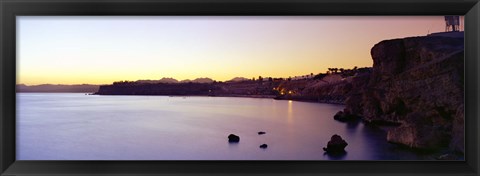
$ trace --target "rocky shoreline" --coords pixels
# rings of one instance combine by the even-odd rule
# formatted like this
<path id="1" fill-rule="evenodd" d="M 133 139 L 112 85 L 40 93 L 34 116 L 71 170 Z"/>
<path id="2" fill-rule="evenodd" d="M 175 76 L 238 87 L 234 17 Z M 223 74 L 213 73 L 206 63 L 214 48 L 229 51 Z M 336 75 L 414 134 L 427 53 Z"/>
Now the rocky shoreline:
<path id="1" fill-rule="evenodd" d="M 451 152 L 464 153 L 464 103 L 463 99 L 464 71 L 464 53 L 463 38 L 457 38 L 437 36 L 427 36 L 423 37 L 413 37 L 383 41 L 377 44 L 372 48 L 371 52 L 374 63 L 372 73 L 368 78 L 361 81 L 353 79 L 352 84 L 353 89 L 346 98 L 344 112 L 345 116 L 353 115 L 359 116 L 367 123 L 376 125 L 395 124 L 395 127 L 387 131 L 387 141 L 418 150 L 438 150 L 447 148 Z"/>
<path id="2" fill-rule="evenodd" d="M 345 120 L 354 117 L 363 121 L 366 125 L 381 126 L 392 126 L 387 132 L 387 141 L 416 150 L 446 150 L 450 153 L 464 153 L 464 39 L 460 37 L 450 37 L 442 35 L 429 35 L 431 36 L 412 37 L 381 41 L 371 49 L 373 68 L 365 68 L 351 75 L 331 74 L 321 75 L 321 79 L 278 80 L 272 79 L 268 80 L 246 81 L 231 83 L 219 82 L 207 84 L 199 83 L 166 84 L 162 83 L 156 84 L 117 83 L 112 85 L 101 86 L 97 94 L 104 95 L 176 95 L 184 96 L 193 95 L 227 97 L 274 98 L 280 100 L 289 100 L 338 104 L 345 104 L 345 109 L 334 118 Z"/>
<path id="3" fill-rule="evenodd" d="M 464 40 L 460 34 L 453 37 L 441 35 L 435 35 L 419 37 L 412 37 L 381 41 L 372 48 L 371 53 L 374 62 L 371 72 L 364 72 L 335 83 L 316 87 L 307 86 L 299 92 L 301 96 L 287 95 L 275 98 L 278 99 L 339 104 L 345 104 L 345 109 L 334 118 L 341 121 L 356 120 L 361 119 L 366 125 L 375 126 L 390 126 L 387 132 L 387 141 L 417 151 L 431 151 L 435 155 L 444 154 L 437 159 L 453 158 L 462 158 L 464 151 Z"/>

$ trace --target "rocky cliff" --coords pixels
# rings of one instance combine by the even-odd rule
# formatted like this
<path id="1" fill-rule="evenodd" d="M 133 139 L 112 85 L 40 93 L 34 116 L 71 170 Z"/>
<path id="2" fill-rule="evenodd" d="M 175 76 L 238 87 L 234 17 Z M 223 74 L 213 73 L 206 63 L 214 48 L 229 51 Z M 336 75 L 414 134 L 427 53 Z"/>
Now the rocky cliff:
<path id="1" fill-rule="evenodd" d="M 361 70 L 363 71 L 356 71 L 355 76 L 342 77 L 341 74 L 329 74 L 323 78 L 314 80 L 310 79 L 299 80 L 291 81 L 286 81 L 281 83 L 278 88 L 281 90 L 285 90 L 286 94 L 278 99 L 284 99 L 305 101 L 309 101 L 325 103 L 341 104 L 345 104 L 346 98 L 357 92 L 360 87 L 365 87 L 364 81 L 369 78 L 371 69 L 366 67 Z"/>
<path id="2" fill-rule="evenodd" d="M 382 41 L 371 48 L 371 53 L 374 64 L 372 74 L 367 78 L 354 80 L 352 84 L 352 90 L 347 97 L 345 102 L 346 106 L 345 113 L 360 115 L 367 122 L 393 122 L 401 125 L 388 131 L 387 140 L 393 143 L 399 143 L 413 148 L 430 149 L 447 146 L 454 150 L 464 152 L 464 38 L 459 38 L 436 36 L 426 36 Z"/>

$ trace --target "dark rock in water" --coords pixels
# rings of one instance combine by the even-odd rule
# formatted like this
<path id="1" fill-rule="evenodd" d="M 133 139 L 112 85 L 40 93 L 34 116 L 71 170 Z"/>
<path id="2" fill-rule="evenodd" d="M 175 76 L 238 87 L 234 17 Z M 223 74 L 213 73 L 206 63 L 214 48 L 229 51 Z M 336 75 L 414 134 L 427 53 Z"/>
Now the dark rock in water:
<path id="1" fill-rule="evenodd" d="M 231 133 L 228 137 L 229 140 L 227 140 L 231 143 L 234 143 L 239 142 L 240 138 L 239 136 L 232 134 Z"/>
<path id="2" fill-rule="evenodd" d="M 336 120 L 340 119 L 344 116 L 344 112 L 343 111 L 339 111 L 334 115 L 334 119 Z"/>
<path id="3" fill-rule="evenodd" d="M 261 131 L 257 133 L 259 134 L 257 135 L 262 135 L 267 133 L 263 131 Z"/>
<path id="4" fill-rule="evenodd" d="M 326 148 L 324 148 L 322 149 L 328 153 L 341 153 L 345 152 L 345 147 L 348 145 L 346 141 L 342 139 L 339 135 L 336 134 L 332 136 L 330 141 L 328 143 Z"/>
<path id="5" fill-rule="evenodd" d="M 260 148 L 264 149 L 268 147 L 268 145 L 267 144 L 263 144 L 259 146 Z"/>
<path id="6" fill-rule="evenodd" d="M 341 111 L 337 112 L 334 116 L 334 119 L 342 122 L 345 122 L 357 120 L 360 118 L 358 116 L 348 113 L 347 113 L 343 111 Z"/>

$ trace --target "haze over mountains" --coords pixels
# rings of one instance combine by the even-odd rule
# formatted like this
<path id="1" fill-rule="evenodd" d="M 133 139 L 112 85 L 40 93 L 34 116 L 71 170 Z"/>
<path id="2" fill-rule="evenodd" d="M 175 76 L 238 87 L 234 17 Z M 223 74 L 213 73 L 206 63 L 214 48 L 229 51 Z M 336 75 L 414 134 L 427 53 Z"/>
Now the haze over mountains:
<path id="1" fill-rule="evenodd" d="M 195 83 L 213 83 L 215 80 L 212 79 L 207 77 L 203 78 L 197 78 L 193 80 L 187 79 L 179 81 L 179 80 L 172 78 L 167 78 L 165 77 L 158 80 L 138 80 L 134 82 L 139 83 L 190 83 L 188 82 Z M 235 77 L 225 82 L 236 82 L 249 80 L 248 78 L 242 77 Z"/>
<path id="2" fill-rule="evenodd" d="M 63 92 L 68 93 L 66 92 L 76 93 L 74 92 L 83 93 L 92 93 L 98 91 L 100 85 L 86 84 L 67 85 L 63 84 L 50 84 L 32 85 L 18 84 L 16 87 L 16 91 L 19 92 Z M 186 79 L 180 81 L 176 79 L 164 77 L 158 80 L 138 80 L 134 82 L 139 83 L 148 83 L 152 84 L 159 83 L 190 83 L 188 82 L 195 83 L 213 83 L 214 81 L 213 79 L 205 77 L 206 78 L 197 78 L 193 80 Z M 244 81 L 249 79 L 242 77 L 236 77 L 226 82 L 235 82 Z"/>
<path id="3" fill-rule="evenodd" d="M 55 92 L 76 93 L 91 93 L 97 91 L 99 87 L 99 85 L 84 84 L 72 85 L 51 84 L 45 84 L 28 86 L 24 84 L 19 84 L 17 85 L 16 86 L 16 92 L 45 92 L 45 93 L 49 92 L 53 93 Z"/>
<path id="4" fill-rule="evenodd" d="M 167 78 L 165 77 L 158 80 L 138 80 L 134 82 L 141 83 L 186 83 L 190 82 L 197 83 L 212 83 L 214 80 L 210 78 L 198 78 L 193 80 L 185 79 L 187 80 L 178 81 L 177 79 L 171 78 Z"/>

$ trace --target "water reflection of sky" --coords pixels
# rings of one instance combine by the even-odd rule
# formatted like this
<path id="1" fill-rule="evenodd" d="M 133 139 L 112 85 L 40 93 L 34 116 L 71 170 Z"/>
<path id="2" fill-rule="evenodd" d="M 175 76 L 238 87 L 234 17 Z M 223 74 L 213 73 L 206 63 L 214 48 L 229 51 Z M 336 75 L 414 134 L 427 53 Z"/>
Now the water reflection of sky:
<path id="1" fill-rule="evenodd" d="M 87 96 L 83 94 L 28 94 L 18 94 L 17 125 L 17 159 L 22 160 L 180 160 L 342 160 L 416 159 L 422 157 L 394 147 L 385 141 L 385 134 L 383 130 L 365 126 L 359 122 L 340 123 L 332 118 L 337 111 L 342 110 L 343 106 L 326 104 L 254 98 L 198 97 L 138 96 Z M 333 134 L 338 134 L 348 142 L 347 153 L 339 156 L 325 155 L 323 149 Z M 241 137 L 240 142 L 235 144 L 227 143 L 227 136 L 232 133 Z M 263 143 L 268 145 L 267 149 L 258 148 Z M 258 135 L 257 131 L 266 131 L 265 135 Z"/>

